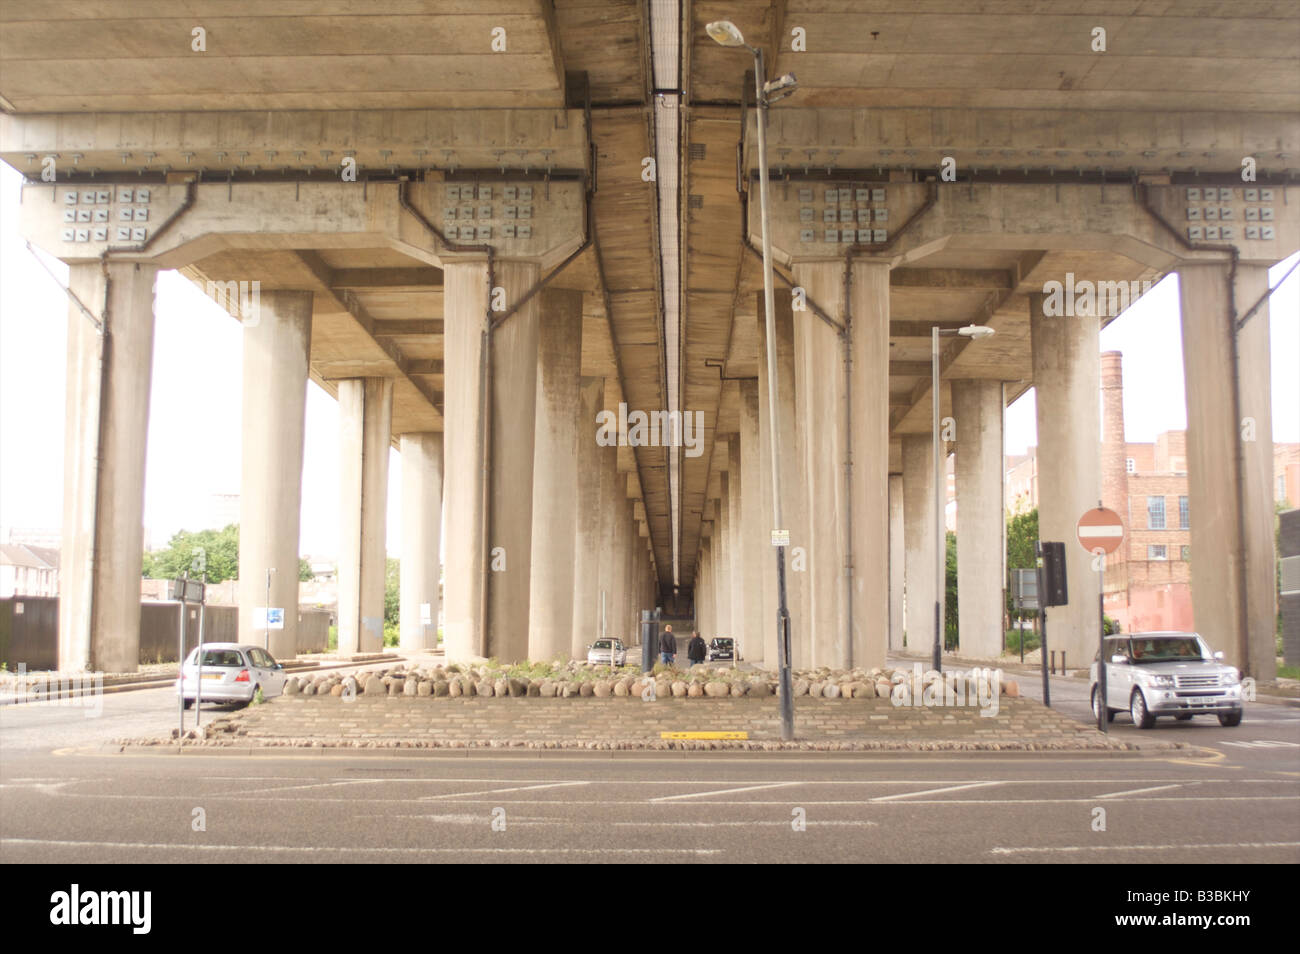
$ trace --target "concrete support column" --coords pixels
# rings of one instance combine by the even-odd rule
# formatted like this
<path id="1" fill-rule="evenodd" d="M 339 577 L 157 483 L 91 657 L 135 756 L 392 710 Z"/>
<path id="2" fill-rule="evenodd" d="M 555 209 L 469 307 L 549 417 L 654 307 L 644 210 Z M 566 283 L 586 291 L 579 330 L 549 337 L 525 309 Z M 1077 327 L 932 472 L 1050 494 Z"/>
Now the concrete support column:
<path id="1" fill-rule="evenodd" d="M 982 380 L 956 380 L 951 383 L 953 416 L 956 424 L 956 464 L 958 603 L 960 647 L 967 654 L 994 658 L 1002 651 L 1003 595 L 1002 566 L 1003 531 L 1002 472 L 1002 435 L 1003 415 L 1001 382 Z"/>
<path id="2" fill-rule="evenodd" d="M 741 580 L 742 633 L 744 658 L 755 663 L 764 663 L 767 659 L 763 636 L 762 595 L 763 565 L 776 563 L 770 539 L 771 510 L 764 513 L 761 472 L 766 465 L 770 471 L 770 461 L 760 456 L 759 435 L 760 419 L 758 379 L 739 381 L 740 428 L 738 436 L 739 452 L 732 455 L 735 469 L 740 475 L 741 492 L 739 528 L 739 551 L 742 565 Z M 774 616 L 769 628 L 775 629 Z M 770 665 L 776 665 L 774 656 Z"/>
<path id="3" fill-rule="evenodd" d="M 444 603 L 444 646 L 448 662 L 486 655 L 487 645 L 483 617 L 488 559 L 486 547 L 486 514 L 483 495 L 485 418 L 484 389 L 486 324 L 489 299 L 488 276 L 486 262 L 448 262 L 444 268 L 444 405 L 445 439 L 444 496 L 446 505 Z"/>
<path id="4" fill-rule="evenodd" d="M 902 436 L 904 503 L 904 556 L 907 649 L 912 652 L 930 653 L 934 640 L 934 606 L 936 599 L 935 561 L 936 529 L 934 510 L 934 471 L 932 457 L 932 441 L 930 433 Z M 943 602 L 945 594 L 940 587 L 937 598 Z M 943 620 L 943 607 L 941 602 L 939 619 Z"/>
<path id="5" fill-rule="evenodd" d="M 533 494 L 540 302 L 535 296 L 492 333 L 491 403 L 492 407 L 489 515 L 490 553 L 501 556 L 501 561 L 491 560 L 492 571 L 488 577 L 488 654 L 506 663 L 525 660 L 529 652 L 530 601 L 533 521 Z M 540 269 L 534 263 L 502 262 L 496 266 L 496 284 L 504 289 L 507 307 L 520 300 L 537 281 Z M 576 400 L 576 387 L 568 400 Z M 572 496 L 571 483 L 566 492 Z"/>
<path id="6" fill-rule="evenodd" d="M 577 427 L 576 489 L 574 533 L 573 600 L 570 652 L 573 659 L 585 659 L 587 648 L 599 635 L 600 614 L 601 508 L 601 448 L 595 441 L 596 417 L 604 404 L 604 379 L 599 377 L 581 378 Z"/>
<path id="7" fill-rule="evenodd" d="M 715 588 L 715 596 L 718 607 L 718 636 L 733 636 L 734 628 L 732 616 L 731 545 L 728 485 L 724 474 L 720 478 L 721 491 L 715 506 L 716 517 L 714 531 L 717 549 Z M 722 449 L 715 447 L 715 455 Z"/>
<path id="8" fill-rule="evenodd" d="M 1046 609 L 1048 650 L 1066 651 L 1067 664 L 1087 666 L 1099 644 L 1098 573 L 1092 569 L 1092 557 L 1077 543 L 1076 526 L 1081 514 L 1096 507 L 1100 498 L 1100 397 L 1099 318 L 1086 316 L 1052 317 L 1043 313 L 1044 294 L 1030 294 L 1033 377 L 1036 393 L 1038 447 L 1039 527 L 1041 540 L 1065 542 L 1069 605 Z"/>
<path id="9" fill-rule="evenodd" d="M 713 634 L 712 620 L 710 606 L 710 585 L 709 576 L 711 560 L 711 539 L 702 536 L 700 544 L 699 564 L 696 572 L 694 597 L 695 613 L 695 628 L 707 637 Z"/>
<path id="10" fill-rule="evenodd" d="M 614 605 L 613 601 L 614 573 L 618 543 L 617 520 L 618 516 L 617 495 L 621 493 L 619 475 L 617 468 L 617 447 L 599 447 L 598 451 L 599 463 L 600 527 L 600 551 L 596 608 L 600 628 L 596 631 L 599 636 L 613 636 Z"/>
<path id="11" fill-rule="evenodd" d="M 306 392 L 309 368 L 313 294 L 308 291 L 271 290 L 260 294 L 255 320 L 246 319 L 243 328 L 242 389 L 242 439 L 239 556 L 239 641 L 265 646 L 276 659 L 293 658 L 297 653 L 299 535 Z M 267 572 L 271 569 L 269 605 L 284 610 L 284 629 L 268 631 L 254 623 L 257 609 L 268 605 Z"/>
<path id="12" fill-rule="evenodd" d="M 625 638 L 623 615 L 627 600 L 626 591 L 626 566 L 631 544 L 630 507 L 626 498 L 626 475 L 622 472 L 616 472 L 611 516 L 613 533 L 613 547 L 609 572 L 609 595 L 607 603 L 607 627 L 609 637 Z"/>
<path id="13" fill-rule="evenodd" d="M 794 344 L 794 318 L 789 295 L 778 292 L 773 300 L 776 337 L 777 412 L 781 453 L 778 462 L 783 490 L 783 521 L 792 539 L 786 554 L 786 578 L 787 606 L 791 619 L 791 645 L 795 664 L 801 666 L 808 659 L 807 640 L 810 627 L 806 609 L 805 591 L 808 573 L 804 569 L 808 545 L 806 518 L 807 500 L 803 477 L 803 432 L 797 426 L 797 397 Z M 756 295 L 760 349 L 758 358 L 760 434 L 760 473 L 762 489 L 762 526 L 769 529 L 773 514 L 770 457 L 772 423 L 769 418 L 768 383 L 766 360 L 766 333 L 762 295 Z M 770 668 L 779 665 L 776 625 L 778 602 L 775 554 L 769 552 L 762 561 L 762 583 L 763 605 L 761 620 L 764 660 Z M 796 547 L 801 558 L 796 561 Z M 800 321 L 808 316 L 800 313 Z"/>
<path id="14" fill-rule="evenodd" d="M 890 512 L 889 541 L 889 617 L 890 621 L 889 650 L 902 649 L 905 620 L 904 609 L 904 574 L 905 556 L 904 533 L 904 497 L 903 474 L 890 474 L 889 479 L 889 504 Z"/>
<path id="15" fill-rule="evenodd" d="M 64 497 L 60 578 L 59 669 L 135 672 L 139 663 L 140 602 L 145 468 L 153 342 L 153 289 L 157 268 L 148 264 L 108 263 L 109 290 L 106 303 L 103 267 L 98 263 L 70 265 L 69 288 L 105 324 L 107 334 L 101 360 L 101 334 L 74 303 L 68 307 Z"/>
<path id="16" fill-rule="evenodd" d="M 1234 314 L 1241 314 L 1268 291 L 1267 268 L 1240 264 L 1231 285 L 1225 265 L 1186 265 L 1178 270 L 1188 419 L 1187 440 L 1193 610 L 1196 626 L 1231 663 L 1262 682 L 1276 678 L 1275 631 L 1276 610 L 1269 316 L 1266 304 L 1236 334 L 1236 368 L 1232 365 Z M 1214 382 L 1216 387 L 1193 387 L 1191 382 Z M 1230 390 L 1236 382 L 1236 402 Z"/>
<path id="17" fill-rule="evenodd" d="M 808 615 L 811 655 L 802 665 L 842 667 L 850 661 L 847 612 L 847 589 L 844 576 L 846 528 L 849 517 L 845 478 L 845 389 L 842 343 L 834 330 L 810 312 L 800 314 L 795 327 L 796 383 L 800 391 L 800 423 L 805 435 L 803 485 L 806 492 L 809 537 L 808 556 Z M 835 262 L 795 265 L 795 277 L 810 297 L 835 317 L 843 297 L 843 264 Z"/>
<path id="18" fill-rule="evenodd" d="M 358 378 L 339 381 L 341 471 L 340 476 L 340 509 L 342 516 L 338 579 L 338 646 L 341 654 L 378 652 L 382 649 L 385 601 L 388 464 L 391 441 L 393 381 L 385 378 Z M 293 562 L 295 589 L 297 560 Z"/>
<path id="19" fill-rule="evenodd" d="M 580 426 L 584 442 L 594 443 L 594 413 L 586 419 L 580 392 L 580 375 L 583 293 L 579 290 L 549 289 L 541 293 L 536 382 L 536 415 L 532 483 L 532 547 L 527 656 L 535 661 L 569 657 L 574 644 L 575 546 L 580 486 L 578 468 Z"/>
<path id="20" fill-rule="evenodd" d="M 849 323 L 851 364 L 849 425 L 852 467 L 849 500 L 851 511 L 850 565 L 852 572 L 848 606 L 851 629 L 850 655 L 843 663 L 864 667 L 885 666 L 889 624 L 889 503 L 888 498 L 889 416 L 889 265 L 883 262 L 857 261 L 852 265 L 850 291 L 851 318 Z"/>
<path id="21" fill-rule="evenodd" d="M 405 650 L 432 650 L 436 648 L 439 610 L 440 548 L 442 521 L 442 484 L 444 438 L 442 432 L 404 433 L 400 439 L 402 478 L 402 534 L 400 574 L 400 647 Z"/>
<path id="22" fill-rule="evenodd" d="M 728 549 L 731 554 L 730 567 L 730 598 L 732 631 L 730 635 L 738 640 L 742 653 L 747 652 L 746 629 L 747 611 L 744 582 L 745 552 L 742 486 L 740 463 L 739 435 L 735 435 L 729 443 L 729 471 L 721 476 L 728 495 Z"/>

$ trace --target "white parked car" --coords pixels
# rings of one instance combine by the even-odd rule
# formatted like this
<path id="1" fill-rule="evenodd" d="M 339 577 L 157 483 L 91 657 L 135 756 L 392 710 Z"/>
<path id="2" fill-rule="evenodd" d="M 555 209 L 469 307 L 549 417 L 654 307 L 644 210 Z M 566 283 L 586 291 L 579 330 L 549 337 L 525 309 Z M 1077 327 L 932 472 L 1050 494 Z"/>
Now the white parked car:
<path id="1" fill-rule="evenodd" d="M 1241 722 L 1243 709 L 1239 670 L 1221 663 L 1224 653 L 1213 651 L 1198 634 L 1187 632 L 1151 632 L 1107 637 L 1105 641 L 1108 721 L 1119 711 L 1129 711 L 1135 725 L 1142 729 L 1150 729 L 1159 717 L 1171 715 L 1182 722 L 1200 714 L 1215 714 L 1222 726 L 1233 727 Z M 1090 671 L 1090 694 L 1094 715 L 1098 712 L 1098 662 L 1094 661 Z"/>
<path id="2" fill-rule="evenodd" d="M 620 639 L 612 639 L 607 638 L 596 640 L 589 648 L 587 660 L 589 664 L 622 666 L 626 664 L 627 653 L 624 645 Z"/>
<path id="3" fill-rule="evenodd" d="M 201 669 L 198 660 L 199 648 L 194 649 L 185 660 L 177 686 L 185 708 L 192 707 L 197 694 L 204 701 L 249 704 L 260 687 L 264 699 L 281 695 L 287 677 L 282 666 L 264 649 L 254 645 L 230 643 L 209 643 L 202 646 L 203 656 Z M 201 670 L 202 692 L 198 688 Z"/>

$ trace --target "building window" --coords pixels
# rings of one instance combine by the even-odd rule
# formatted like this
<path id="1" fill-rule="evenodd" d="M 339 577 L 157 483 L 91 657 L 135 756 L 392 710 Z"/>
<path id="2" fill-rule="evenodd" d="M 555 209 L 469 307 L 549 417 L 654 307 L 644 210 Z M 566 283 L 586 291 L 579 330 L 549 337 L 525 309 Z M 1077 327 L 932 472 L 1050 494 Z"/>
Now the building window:
<path id="1" fill-rule="evenodd" d="M 1190 562 L 1190 546 L 1184 544 L 1181 548 L 1181 560 L 1185 562 Z"/>
<path id="2" fill-rule="evenodd" d="M 1148 518 L 1148 529 L 1159 530 L 1166 529 L 1164 496 L 1149 496 L 1147 500 Z"/>
<path id="3" fill-rule="evenodd" d="M 1131 474 L 1136 473 L 1136 462 L 1134 458 L 1126 458 L 1126 473 Z"/>
<path id="4" fill-rule="evenodd" d="M 1167 550 L 1165 545 L 1148 545 L 1147 552 L 1147 556 L 1148 560 L 1167 560 Z"/>
<path id="5" fill-rule="evenodd" d="M 1190 528 L 1189 517 L 1189 497 L 1185 495 L 1179 497 L 1179 525 L 1180 529 L 1186 530 Z"/>

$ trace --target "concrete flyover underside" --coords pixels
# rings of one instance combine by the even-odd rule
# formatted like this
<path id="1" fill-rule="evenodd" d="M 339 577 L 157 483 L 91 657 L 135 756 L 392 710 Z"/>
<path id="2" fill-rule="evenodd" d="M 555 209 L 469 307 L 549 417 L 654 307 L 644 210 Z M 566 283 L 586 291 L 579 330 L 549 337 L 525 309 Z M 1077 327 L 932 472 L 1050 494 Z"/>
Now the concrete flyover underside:
<path id="1" fill-rule="evenodd" d="M 1002 405 L 1037 386 L 1041 460 L 1055 438 L 1063 456 L 1039 473 L 1045 538 L 1070 540 L 1077 509 L 1097 501 L 1097 332 L 1131 302 L 1130 282 L 1182 275 L 1189 422 L 1195 613 L 1235 665 L 1269 679 L 1274 661 L 1262 629 L 1272 617 L 1267 308 L 1235 328 L 1266 289 L 1265 268 L 1300 248 L 1300 11 L 1288 2 L 1116 11 L 1102 0 L 979 10 L 948 0 L 849 7 L 829 0 L 666 6 L 675 45 L 636 0 L 466 0 L 399 8 L 320 0 L 286 17 L 246 0 L 189 3 L 183 16 L 152 3 L 70 3 L 0 8 L 0 157 L 26 176 L 20 227 L 34 245 L 72 265 L 61 644 L 62 665 L 133 668 L 138 654 L 133 588 L 140 556 L 154 270 L 178 268 L 245 324 L 245 452 L 300 441 L 307 378 L 345 403 L 341 637 L 366 649 L 382 609 L 386 448 L 403 449 L 403 513 L 417 542 L 403 552 L 403 642 L 427 646 L 441 604 L 448 657 L 578 655 L 598 635 L 634 638 L 640 611 L 658 606 L 775 664 L 770 441 L 779 434 L 795 665 L 876 665 L 904 631 L 910 648 L 933 640 L 926 474 L 933 404 L 955 423 L 941 450 L 957 454 L 959 523 L 962 647 L 996 639 L 1001 545 L 992 433 Z M 749 58 L 710 41 L 704 23 L 729 15 L 775 74 L 797 73 L 799 92 L 770 109 L 771 239 L 776 267 L 776 381 L 765 372 L 756 113 L 744 80 Z M 243 473 L 245 603 L 273 565 L 271 600 L 290 604 L 301 454 L 285 471 Z M 1071 605 L 1048 614 L 1054 645 L 1081 661 L 1097 643 L 1087 559 L 1071 553 Z M 701 414 L 693 442 L 669 447 L 632 412 Z M 996 330 L 988 341 L 942 338 L 940 390 L 931 393 L 930 332 L 975 323 Z M 1054 315 L 1047 291 L 1055 283 L 1094 283 L 1103 299 Z M 654 114 L 663 91 L 679 97 L 675 132 Z M 676 182 L 680 222 L 660 221 L 666 183 Z M 674 176 L 645 163 L 669 150 Z M 618 422 L 597 440 L 600 411 Z"/>

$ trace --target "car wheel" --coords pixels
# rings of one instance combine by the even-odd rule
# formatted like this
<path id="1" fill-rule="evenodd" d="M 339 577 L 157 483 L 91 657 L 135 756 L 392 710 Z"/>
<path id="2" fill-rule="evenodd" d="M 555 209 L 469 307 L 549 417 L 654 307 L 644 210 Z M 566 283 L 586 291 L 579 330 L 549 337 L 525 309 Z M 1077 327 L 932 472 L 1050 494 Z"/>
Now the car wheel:
<path id="1" fill-rule="evenodd" d="M 1239 711 L 1231 713 L 1221 713 L 1217 716 L 1221 726 L 1226 727 L 1237 727 L 1241 722 L 1243 714 Z"/>
<path id="2" fill-rule="evenodd" d="M 1189 713 L 1179 714 L 1175 717 L 1177 721 L 1189 721 L 1193 718 L 1193 714 Z"/>
<path id="3" fill-rule="evenodd" d="M 1134 690 L 1131 700 L 1130 711 L 1134 725 L 1141 729 L 1150 729 L 1155 725 L 1156 717 L 1150 713 L 1147 707 L 1141 690 Z"/>
<path id="4" fill-rule="evenodd" d="M 1099 704 L 1098 703 L 1098 687 L 1094 686 L 1092 690 L 1091 703 L 1092 710 L 1095 722 L 1098 715 Z M 1106 711 L 1106 716 L 1107 722 L 1113 722 L 1115 717 L 1115 711 L 1108 707 Z"/>

